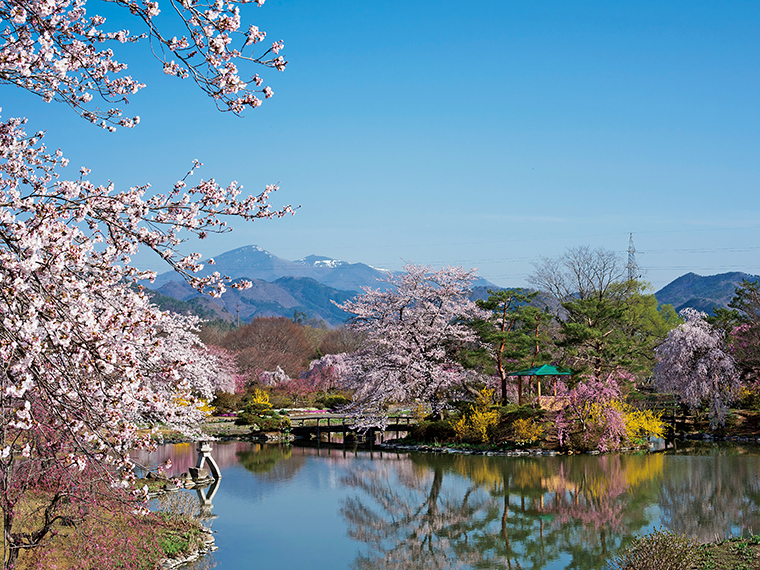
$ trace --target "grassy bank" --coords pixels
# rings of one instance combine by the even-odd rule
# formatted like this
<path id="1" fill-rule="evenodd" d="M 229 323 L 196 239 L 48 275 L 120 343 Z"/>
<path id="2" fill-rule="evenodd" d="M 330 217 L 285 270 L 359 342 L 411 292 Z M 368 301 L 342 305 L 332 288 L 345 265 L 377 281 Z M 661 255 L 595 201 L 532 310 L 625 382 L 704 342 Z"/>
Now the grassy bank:
<path id="1" fill-rule="evenodd" d="M 171 493 L 159 499 L 156 511 L 146 514 L 137 514 L 117 503 L 73 509 L 68 513 L 69 517 L 55 524 L 52 535 L 39 546 L 21 552 L 16 568 L 20 570 L 138 570 L 156 570 L 166 558 L 183 558 L 203 548 L 208 536 L 206 531 L 195 516 L 198 502 L 189 493 Z M 25 523 L 21 530 L 32 530 L 41 514 L 45 503 L 43 497 L 33 497 L 19 507 Z M 0 518 L 0 532 L 5 531 Z M 5 560 L 4 546 L 1 552 Z"/>
<path id="2" fill-rule="evenodd" d="M 683 535 L 664 530 L 658 530 L 650 534 L 637 538 L 630 546 L 609 562 L 608 570 L 760 570 L 760 535 L 722 540 L 707 544 L 701 544 Z"/>

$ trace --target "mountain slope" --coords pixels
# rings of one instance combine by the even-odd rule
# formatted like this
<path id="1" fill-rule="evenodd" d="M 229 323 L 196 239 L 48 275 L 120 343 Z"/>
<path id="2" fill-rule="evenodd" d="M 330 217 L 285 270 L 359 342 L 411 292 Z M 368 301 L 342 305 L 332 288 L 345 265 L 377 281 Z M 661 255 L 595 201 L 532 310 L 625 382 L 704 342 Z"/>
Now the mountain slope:
<path id="1" fill-rule="evenodd" d="M 691 307 L 713 315 L 713 307 L 726 307 L 733 297 L 736 288 L 744 279 L 757 281 L 760 277 L 741 272 L 731 272 L 711 276 L 702 276 L 692 273 L 686 274 L 676 279 L 655 293 L 655 297 L 660 304 L 671 304 L 679 311 L 687 307 Z"/>
<path id="2" fill-rule="evenodd" d="M 277 316 L 293 317 L 295 311 L 305 313 L 308 318 L 325 321 L 329 326 L 338 326 L 347 319 L 348 315 L 338 308 L 333 302 L 340 303 L 354 297 L 356 293 L 352 291 L 345 291 L 325 286 L 310 278 L 296 277 L 285 277 L 272 282 L 256 279 L 252 281 L 252 287 L 244 290 L 230 289 L 217 299 L 201 295 L 186 283 L 168 282 L 157 290 L 155 300 L 162 309 L 187 312 L 197 308 L 199 316 L 234 321 L 239 317 L 242 322 L 248 322 L 256 317 Z"/>
<path id="3" fill-rule="evenodd" d="M 382 287 L 381 280 L 388 274 L 387 270 L 378 269 L 362 263 L 350 263 L 321 256 L 312 255 L 297 261 L 290 261 L 280 258 L 257 246 L 251 245 L 226 252 L 216 257 L 214 265 L 206 265 L 198 275 L 205 276 L 216 271 L 233 279 L 254 279 L 272 282 L 282 277 L 311 278 L 322 284 L 341 290 L 361 291 L 362 286 Z M 171 271 L 159 275 L 151 288 L 158 290 L 168 283 L 180 281 L 181 277 Z"/>

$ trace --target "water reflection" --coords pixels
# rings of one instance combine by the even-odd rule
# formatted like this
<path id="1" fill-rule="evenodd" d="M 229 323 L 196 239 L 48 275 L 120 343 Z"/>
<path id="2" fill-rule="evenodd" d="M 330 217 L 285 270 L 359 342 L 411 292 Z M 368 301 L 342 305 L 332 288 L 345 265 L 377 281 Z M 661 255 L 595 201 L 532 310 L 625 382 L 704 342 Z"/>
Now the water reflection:
<path id="1" fill-rule="evenodd" d="M 670 458 L 668 478 L 662 484 L 659 500 L 667 525 L 674 530 L 705 540 L 710 540 L 752 531 L 760 533 L 760 457 L 742 457 L 743 448 L 711 446 L 696 456 L 678 456 Z"/>
<path id="2" fill-rule="evenodd" d="M 637 455 L 530 457 L 513 458 L 457 455 L 374 453 L 235 443 L 215 445 L 215 455 L 224 473 L 224 484 L 214 490 L 209 488 L 201 500 L 214 500 L 218 550 L 213 557 L 224 569 L 249 568 L 251 547 L 262 564 L 276 563 L 284 567 L 379 569 L 388 570 L 475 568 L 602 570 L 608 558 L 639 534 L 661 525 L 705 540 L 760 528 L 760 459 L 755 448 L 715 446 L 679 448 L 678 452 Z M 283 547 L 278 541 L 296 541 L 300 548 Z M 173 461 L 185 451 L 174 449 Z"/>
<path id="3" fill-rule="evenodd" d="M 274 468 L 276 464 L 282 460 L 290 458 L 292 454 L 292 447 L 285 445 L 269 445 L 255 444 L 248 449 L 237 451 L 236 454 L 238 461 L 245 469 L 253 473 L 269 473 Z M 296 464 L 296 469 L 301 465 Z"/>
<path id="4" fill-rule="evenodd" d="M 356 568 L 414 568 L 423 565 L 435 568 L 505 567 L 544 568 L 551 562 L 569 558 L 566 568 L 595 568 L 603 566 L 610 553 L 631 540 L 636 531 L 654 522 L 646 508 L 655 501 L 664 463 L 664 456 L 625 456 L 530 458 L 503 458 L 462 456 L 412 455 L 406 463 L 375 466 L 354 471 L 344 478 L 344 483 L 360 492 L 347 499 L 341 511 L 347 522 L 350 536 L 367 544 L 369 553 L 357 559 Z M 445 485 L 446 478 L 452 479 L 450 486 Z"/>

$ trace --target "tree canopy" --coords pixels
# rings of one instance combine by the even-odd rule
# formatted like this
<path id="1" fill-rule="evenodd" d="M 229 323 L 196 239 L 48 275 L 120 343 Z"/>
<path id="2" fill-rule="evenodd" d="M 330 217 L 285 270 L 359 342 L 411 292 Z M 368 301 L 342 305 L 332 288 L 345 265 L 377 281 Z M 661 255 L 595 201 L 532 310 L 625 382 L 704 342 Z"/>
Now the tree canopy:
<path id="1" fill-rule="evenodd" d="M 202 239 L 212 232 L 228 231 L 226 216 L 248 221 L 283 216 L 293 209 L 272 210 L 268 196 L 278 188 L 269 185 L 261 194 L 245 196 L 235 181 L 225 187 L 211 179 L 192 182 L 192 170 L 163 192 L 148 194 L 148 185 L 119 190 L 112 183 L 101 187 L 89 181 L 87 167 L 65 175 L 68 162 L 61 150 L 49 152 L 43 144 L 44 132 L 25 133 L 25 118 L 12 118 L 0 123 L 0 336 L 0 355 L 4 364 L 0 377 L 0 506 L 4 512 L 5 568 L 14 567 L 20 550 L 37 545 L 48 536 L 63 504 L 87 487 L 80 480 L 111 482 L 111 488 L 132 477 L 128 449 L 149 443 L 149 437 L 136 435 L 143 422 L 161 421 L 193 435 L 203 414 L 203 400 L 211 396 L 218 360 L 197 341 L 195 321 L 159 311 L 137 284 L 154 276 L 133 266 L 132 259 L 139 248 L 153 250 L 197 288 L 219 296 L 226 287 L 220 274 L 198 279 L 192 274 L 202 268 L 199 254 L 180 255 L 177 246 L 191 235 Z M 63 102 L 82 117 L 109 130 L 138 125 L 139 117 L 126 118 L 116 106 L 143 87 L 115 58 L 121 44 L 146 40 L 166 74 L 191 78 L 221 109 L 237 113 L 271 95 L 251 66 L 284 69 L 281 41 L 252 55 L 265 36 L 256 26 L 242 27 L 239 2 L 168 2 L 175 21 L 186 33 L 175 35 L 157 26 L 158 2 L 111 1 L 144 28 L 137 37 L 124 30 L 106 31 L 103 17 L 89 13 L 87 0 L 11 0 L 0 5 L 0 83 L 24 89 L 49 101 Z M 27 491 L 44 487 L 49 500 L 43 521 L 30 532 L 14 518 Z"/>

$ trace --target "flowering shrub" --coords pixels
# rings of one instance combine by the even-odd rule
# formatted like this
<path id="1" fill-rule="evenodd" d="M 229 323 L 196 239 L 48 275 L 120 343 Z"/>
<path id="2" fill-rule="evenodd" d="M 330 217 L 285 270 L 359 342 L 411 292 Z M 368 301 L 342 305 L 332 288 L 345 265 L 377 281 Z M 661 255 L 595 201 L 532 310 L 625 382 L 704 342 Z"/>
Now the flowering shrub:
<path id="1" fill-rule="evenodd" d="M 557 398 L 563 401 L 564 407 L 558 414 L 556 423 L 560 445 L 564 445 L 581 450 L 596 449 L 603 452 L 618 449 L 624 441 L 636 444 L 644 443 L 649 437 L 663 437 L 667 426 L 661 421 L 662 413 L 657 413 L 650 410 L 639 410 L 624 402 L 617 381 L 618 377 L 627 378 L 613 372 L 602 379 L 590 377 L 581 382 L 574 389 L 569 389 L 562 383 L 557 384 Z"/>
<path id="2" fill-rule="evenodd" d="M 544 427 L 532 419 L 518 419 L 513 424 L 513 432 L 515 440 L 518 445 L 529 445 L 539 440 L 544 435 Z"/>
<path id="3" fill-rule="evenodd" d="M 275 431 L 289 428 L 291 424 L 290 419 L 286 416 L 282 416 L 273 410 L 267 393 L 257 388 L 249 398 L 242 413 L 238 417 L 235 424 L 242 425 L 250 425 L 254 431 Z"/>
<path id="4" fill-rule="evenodd" d="M 413 407 L 411 411 L 412 415 L 416 422 L 422 422 L 429 412 L 429 407 L 424 404 L 423 402 L 417 401 Z"/>
<path id="5" fill-rule="evenodd" d="M 250 399 L 249 402 L 258 409 L 267 410 L 271 408 L 272 406 L 269 399 L 269 395 L 265 392 L 257 388 Z"/>
<path id="6" fill-rule="evenodd" d="M 470 406 L 470 411 L 457 420 L 452 425 L 458 440 L 475 440 L 484 443 L 488 442 L 490 438 L 488 431 L 499 423 L 499 412 L 491 409 L 493 398 L 493 390 L 484 389 L 479 395 L 475 404 Z"/>
<path id="7" fill-rule="evenodd" d="M 623 414 L 615 404 L 620 401 L 621 396 L 619 388 L 614 378 L 609 375 L 603 380 L 593 376 L 586 379 L 570 390 L 562 381 L 556 384 L 557 398 L 565 402 L 565 407 L 559 412 L 556 421 L 559 443 L 579 450 L 596 449 L 603 452 L 618 448 L 627 435 Z"/>
<path id="8" fill-rule="evenodd" d="M 626 438 L 631 443 L 639 445 L 646 443 L 649 438 L 664 438 L 667 427 L 662 420 L 663 411 L 656 412 L 652 410 L 641 410 L 621 401 L 611 403 L 622 413 L 626 431 Z"/>

